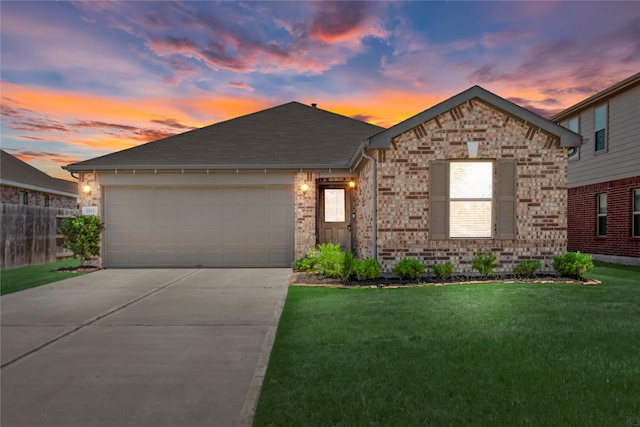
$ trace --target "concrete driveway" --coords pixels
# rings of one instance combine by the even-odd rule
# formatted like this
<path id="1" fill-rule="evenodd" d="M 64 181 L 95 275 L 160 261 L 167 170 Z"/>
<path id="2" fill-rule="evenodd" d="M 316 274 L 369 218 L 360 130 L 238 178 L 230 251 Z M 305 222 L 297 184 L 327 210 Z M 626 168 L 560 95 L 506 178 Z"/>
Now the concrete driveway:
<path id="1" fill-rule="evenodd" d="M 1 297 L 1 422 L 2 427 L 35 426 L 119 426 L 247 426 L 251 423 L 291 273 L 290 269 L 156 269 L 152 270 L 104 270 L 48 285 Z"/>

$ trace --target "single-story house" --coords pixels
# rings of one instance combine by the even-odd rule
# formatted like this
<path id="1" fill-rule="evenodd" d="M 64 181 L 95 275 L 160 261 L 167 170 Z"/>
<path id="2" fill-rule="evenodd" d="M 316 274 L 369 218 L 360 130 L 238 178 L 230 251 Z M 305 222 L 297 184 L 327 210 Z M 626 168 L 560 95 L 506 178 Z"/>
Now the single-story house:
<path id="1" fill-rule="evenodd" d="M 388 129 L 294 102 L 64 167 L 79 178 L 81 207 L 93 208 L 106 224 L 101 263 L 105 267 L 286 267 L 318 243 L 337 242 L 361 258 L 375 257 L 387 272 L 402 258 L 415 257 L 429 264 L 451 260 L 459 272 L 470 271 L 470 259 L 480 250 L 494 253 L 507 271 L 520 260 L 538 259 L 548 271 L 553 258 L 567 250 L 567 148 L 581 145 L 581 136 L 479 87 L 475 86 Z"/>
<path id="2" fill-rule="evenodd" d="M 0 269 L 6 269 L 52 262 L 73 254 L 62 247 L 63 238 L 56 233 L 65 218 L 77 214 L 78 202 L 78 182 L 54 178 L 0 149 L 0 242 Z"/>
<path id="3" fill-rule="evenodd" d="M 77 182 L 52 177 L 15 157 L 3 150 L 0 150 L 0 202 L 4 204 L 13 204 L 74 209 L 78 207 L 78 186 Z"/>

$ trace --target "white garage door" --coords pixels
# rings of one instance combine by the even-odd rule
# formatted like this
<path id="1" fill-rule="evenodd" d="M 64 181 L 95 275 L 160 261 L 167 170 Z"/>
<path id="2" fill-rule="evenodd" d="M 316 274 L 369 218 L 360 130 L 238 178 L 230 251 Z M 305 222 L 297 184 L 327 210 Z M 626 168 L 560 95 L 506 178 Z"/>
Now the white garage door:
<path id="1" fill-rule="evenodd" d="M 105 194 L 105 263 L 110 268 L 132 267 L 290 267 L 293 256 L 293 189 L 289 187 L 169 188 L 134 187 L 107 187 Z"/>

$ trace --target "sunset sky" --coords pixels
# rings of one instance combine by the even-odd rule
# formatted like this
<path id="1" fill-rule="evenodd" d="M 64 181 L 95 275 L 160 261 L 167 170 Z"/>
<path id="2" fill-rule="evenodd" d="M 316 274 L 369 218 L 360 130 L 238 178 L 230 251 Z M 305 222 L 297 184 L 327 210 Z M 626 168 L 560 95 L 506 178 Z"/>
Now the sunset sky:
<path id="1" fill-rule="evenodd" d="M 291 101 L 304 103 L 387 127 L 414 115 L 476 84 L 546 117 L 640 71 L 640 2 L 455 2 L 302 2 L 228 1 L 162 2 L 140 1 L 123 2 L 1 1 L 0 67 L 2 105 L 1 146 L 5 150 L 53 176 L 71 178 L 62 166 Z"/>

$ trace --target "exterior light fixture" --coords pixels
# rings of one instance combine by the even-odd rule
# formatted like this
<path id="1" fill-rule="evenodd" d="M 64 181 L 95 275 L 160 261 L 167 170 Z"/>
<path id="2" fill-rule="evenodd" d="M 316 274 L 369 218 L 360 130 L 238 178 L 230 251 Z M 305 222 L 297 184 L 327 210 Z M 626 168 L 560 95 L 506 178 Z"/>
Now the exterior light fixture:
<path id="1" fill-rule="evenodd" d="M 87 184 L 85 184 L 82 188 L 83 193 L 88 194 L 92 193 L 91 192 L 91 186 Z"/>
<path id="2" fill-rule="evenodd" d="M 356 186 L 356 182 L 354 180 L 350 180 L 348 184 L 349 188 L 355 188 Z"/>
<path id="3" fill-rule="evenodd" d="M 300 190 L 304 191 L 302 192 L 307 192 L 309 189 L 309 185 L 306 183 L 302 183 L 300 186 Z"/>
<path id="4" fill-rule="evenodd" d="M 468 154 L 469 158 L 476 158 L 478 157 L 478 153 L 479 141 L 467 141 L 468 150 Z"/>

